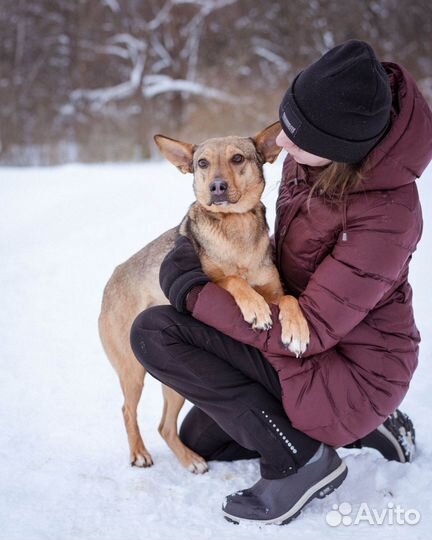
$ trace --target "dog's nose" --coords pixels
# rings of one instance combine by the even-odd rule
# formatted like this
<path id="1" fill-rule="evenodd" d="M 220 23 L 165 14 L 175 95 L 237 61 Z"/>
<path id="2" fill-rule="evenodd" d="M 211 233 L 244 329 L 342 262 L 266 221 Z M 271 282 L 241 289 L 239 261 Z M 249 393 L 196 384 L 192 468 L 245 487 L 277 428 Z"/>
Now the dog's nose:
<path id="1" fill-rule="evenodd" d="M 224 195 L 228 188 L 228 185 L 224 180 L 216 179 L 210 184 L 209 188 L 212 195 Z"/>

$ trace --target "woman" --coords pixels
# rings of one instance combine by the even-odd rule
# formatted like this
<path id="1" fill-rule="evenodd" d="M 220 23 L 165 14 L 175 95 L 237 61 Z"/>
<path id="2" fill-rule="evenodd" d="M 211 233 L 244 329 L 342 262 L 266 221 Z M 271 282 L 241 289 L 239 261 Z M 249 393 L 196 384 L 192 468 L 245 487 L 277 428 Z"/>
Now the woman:
<path id="1" fill-rule="evenodd" d="M 417 364 L 420 337 L 413 318 L 412 293 L 408 280 L 408 265 L 422 233 L 421 209 L 415 182 L 432 158 L 432 114 L 409 73 L 396 63 L 379 63 L 369 44 L 353 39 L 332 49 L 296 77 L 280 105 L 281 132 L 276 142 L 288 151 L 279 192 L 275 230 L 275 260 L 287 293 L 296 295 L 309 327 L 311 341 L 301 359 L 282 346 L 277 306 L 272 306 L 273 329 L 255 333 L 244 320 L 231 295 L 206 279 L 190 242 L 182 237 L 163 262 L 160 273 L 161 286 L 173 306 L 154 307 L 137 316 L 131 331 L 131 345 L 139 361 L 158 379 L 169 385 L 195 404 L 183 422 L 180 435 L 185 444 L 208 459 L 224 460 L 260 457 L 261 479 L 252 487 L 228 496 L 223 506 L 224 517 L 236 522 L 243 520 L 266 523 L 288 523 L 312 498 L 325 496 L 342 483 L 348 471 L 334 449 L 340 446 L 373 446 L 389 459 L 411 460 L 414 430 L 408 418 L 396 409 L 404 397 Z"/>

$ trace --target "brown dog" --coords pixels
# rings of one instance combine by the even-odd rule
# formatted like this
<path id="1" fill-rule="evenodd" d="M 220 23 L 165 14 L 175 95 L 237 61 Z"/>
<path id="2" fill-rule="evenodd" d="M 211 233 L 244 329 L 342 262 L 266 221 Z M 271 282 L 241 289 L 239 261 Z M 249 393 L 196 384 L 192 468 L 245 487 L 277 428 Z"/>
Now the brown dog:
<path id="1" fill-rule="evenodd" d="M 282 329 L 281 341 L 292 351 L 298 355 L 304 352 L 309 340 L 308 326 L 294 297 L 284 295 L 277 270 L 273 263 L 264 206 L 260 199 L 264 188 L 263 163 L 275 161 L 281 149 L 274 143 L 281 126 L 276 122 L 252 138 L 230 137 L 210 139 L 196 146 L 158 135 L 155 140 L 163 155 L 184 173 L 194 173 L 194 188 L 196 200 L 179 226 L 166 232 L 116 268 L 104 290 L 101 313 L 99 317 L 99 332 L 105 350 L 119 377 L 124 397 L 123 414 L 129 441 L 131 464 L 144 467 L 152 465 L 152 459 L 144 445 L 137 422 L 137 407 L 143 388 L 145 370 L 135 357 L 129 343 L 130 328 L 136 316 L 147 307 L 169 303 L 159 287 L 159 268 L 164 257 L 172 248 L 179 233 L 188 236 L 197 250 L 203 269 L 210 279 L 225 289 L 233 296 L 245 319 L 255 329 L 262 330 L 270 328 L 272 323 L 269 303 L 279 304 Z M 169 387 L 163 385 L 164 406 L 159 431 L 182 465 L 195 473 L 206 472 L 207 466 L 205 460 L 185 446 L 178 437 L 176 420 L 185 399 Z"/>

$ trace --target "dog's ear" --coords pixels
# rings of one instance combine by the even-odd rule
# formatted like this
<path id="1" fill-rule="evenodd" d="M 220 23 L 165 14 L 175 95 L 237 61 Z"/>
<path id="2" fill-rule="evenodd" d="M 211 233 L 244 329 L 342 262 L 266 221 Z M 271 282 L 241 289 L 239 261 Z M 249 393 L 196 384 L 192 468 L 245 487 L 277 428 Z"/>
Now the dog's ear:
<path id="1" fill-rule="evenodd" d="M 281 126 L 279 122 L 275 122 L 253 137 L 254 142 L 257 149 L 259 153 L 262 157 L 265 162 L 273 163 L 275 161 L 282 149 L 281 147 L 276 144 L 276 138 L 281 130 Z"/>
<path id="2" fill-rule="evenodd" d="M 154 140 L 162 154 L 184 174 L 193 172 L 193 156 L 196 146 L 192 144 L 186 143 L 161 135 L 155 135 Z"/>

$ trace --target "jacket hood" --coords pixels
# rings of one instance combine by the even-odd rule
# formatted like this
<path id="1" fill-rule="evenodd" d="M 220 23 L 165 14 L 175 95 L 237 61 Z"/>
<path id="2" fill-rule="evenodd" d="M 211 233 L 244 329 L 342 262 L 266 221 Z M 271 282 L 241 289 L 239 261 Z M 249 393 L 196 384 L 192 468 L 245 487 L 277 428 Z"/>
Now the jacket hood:
<path id="1" fill-rule="evenodd" d="M 391 189 L 411 183 L 420 177 L 432 158 L 432 113 L 429 107 L 409 72 L 403 66 L 389 62 L 383 62 L 382 64 L 388 75 L 393 97 L 391 127 L 385 136 L 369 154 L 367 167 L 365 173 L 365 179 L 361 186 L 361 191 L 381 189 Z"/>

